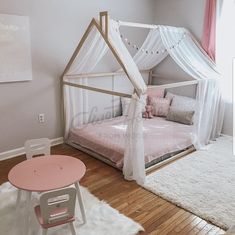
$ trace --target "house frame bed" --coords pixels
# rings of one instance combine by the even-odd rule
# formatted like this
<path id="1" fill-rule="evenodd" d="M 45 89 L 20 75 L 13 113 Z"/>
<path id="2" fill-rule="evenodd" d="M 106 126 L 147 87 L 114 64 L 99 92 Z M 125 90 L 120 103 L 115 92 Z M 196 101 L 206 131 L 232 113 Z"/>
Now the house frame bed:
<path id="1" fill-rule="evenodd" d="M 110 77 L 115 80 L 115 75 L 125 74 L 131 82 L 131 77 L 129 73 L 128 69 L 123 62 L 118 52 L 113 45 L 109 38 L 109 16 L 107 11 L 99 13 L 99 21 L 94 18 L 91 21 L 66 67 L 62 75 L 61 80 L 61 85 L 62 89 L 63 99 L 64 101 L 64 88 L 68 86 L 92 91 L 119 97 L 126 97 L 131 98 L 133 95 L 120 92 L 95 87 L 82 84 L 75 82 L 70 81 L 72 77 L 72 79 L 91 78 L 106 77 Z M 93 28 L 96 28 L 121 67 L 123 71 L 103 73 L 87 73 L 68 75 L 66 74 L 69 70 L 73 62 L 79 53 L 85 42 L 89 34 Z M 172 88 L 184 86 L 194 85 L 198 85 L 199 80 L 195 80 L 185 81 L 167 84 L 161 85 L 151 85 L 152 79 L 160 76 L 154 73 L 152 69 L 149 70 L 139 71 L 141 72 L 148 73 L 148 89 L 155 88 Z M 147 173 L 186 155 L 190 153 L 196 149 L 192 146 L 188 148 L 161 162 L 147 168 L 146 169 Z M 70 141 L 67 141 L 68 144 L 116 168 L 117 168 L 115 164 L 110 160 L 99 154 L 89 149 L 83 147 L 77 144 Z M 119 21 L 119 26 L 135 27 L 151 29 L 157 26 L 152 25 L 135 23 Z M 190 33 L 189 35 L 196 45 L 198 45 L 198 43 L 194 37 Z M 63 101 L 64 119 L 66 123 L 66 117 L 65 112 L 66 108 Z M 134 94 L 139 94 L 134 87 Z M 201 52 L 206 56 L 206 53 L 202 50 Z"/>

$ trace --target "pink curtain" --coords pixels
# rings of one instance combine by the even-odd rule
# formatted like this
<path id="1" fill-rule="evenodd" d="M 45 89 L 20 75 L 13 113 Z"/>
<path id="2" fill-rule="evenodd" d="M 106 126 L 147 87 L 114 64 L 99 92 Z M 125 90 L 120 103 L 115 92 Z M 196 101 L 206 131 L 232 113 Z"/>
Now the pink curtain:
<path id="1" fill-rule="evenodd" d="M 204 25 L 202 42 L 202 46 L 209 56 L 214 60 L 215 60 L 215 49 L 216 31 L 216 0 L 206 0 L 206 4 L 204 20 Z"/>

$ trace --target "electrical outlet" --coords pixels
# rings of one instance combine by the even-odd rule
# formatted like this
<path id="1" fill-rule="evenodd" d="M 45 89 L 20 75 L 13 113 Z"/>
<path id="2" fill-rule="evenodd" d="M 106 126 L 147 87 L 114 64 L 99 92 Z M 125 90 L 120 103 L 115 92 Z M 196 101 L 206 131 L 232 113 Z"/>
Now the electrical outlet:
<path id="1" fill-rule="evenodd" d="M 38 114 L 38 122 L 40 123 L 44 123 L 45 121 L 45 114 Z"/>

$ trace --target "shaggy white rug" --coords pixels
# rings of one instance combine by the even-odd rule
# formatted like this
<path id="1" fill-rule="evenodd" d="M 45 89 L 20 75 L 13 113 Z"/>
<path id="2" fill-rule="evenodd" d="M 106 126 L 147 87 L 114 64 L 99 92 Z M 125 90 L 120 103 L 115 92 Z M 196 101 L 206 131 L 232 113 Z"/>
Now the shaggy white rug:
<path id="1" fill-rule="evenodd" d="M 146 182 L 144 186 L 147 189 L 167 200 L 197 215 L 202 218 L 215 224 L 225 229 L 235 224 L 235 157 L 232 152 L 232 137 L 224 136 L 209 145 L 207 150 L 198 151 L 194 152 L 187 156 L 170 164 L 147 176 Z"/>
<path id="2" fill-rule="evenodd" d="M 82 224 L 80 219 L 81 217 L 79 207 L 76 208 L 76 220 L 74 223 L 77 235 L 103 235 L 107 234 L 112 235 L 133 235 L 143 230 L 142 226 L 131 219 L 121 214 L 116 210 L 111 207 L 106 203 L 97 199 L 97 198 L 90 193 L 87 189 L 82 187 L 82 190 L 87 217 L 87 223 L 84 225 Z M 30 235 L 37 235 L 41 234 L 41 229 L 36 219 L 33 209 L 31 210 L 30 215 L 25 215 L 25 203 L 23 200 L 18 211 L 16 208 L 16 200 L 17 190 L 7 182 L 0 186 L 0 234 L 9 235 L 15 235 L 24 234 L 25 229 L 23 225 L 25 224 L 25 216 L 30 216 Z M 54 228 L 50 228 L 48 231 L 48 235 L 59 235 L 70 234 L 70 231 L 68 225 L 65 225 Z M 34 193 L 33 196 L 33 205 L 38 203 L 38 194 Z"/>

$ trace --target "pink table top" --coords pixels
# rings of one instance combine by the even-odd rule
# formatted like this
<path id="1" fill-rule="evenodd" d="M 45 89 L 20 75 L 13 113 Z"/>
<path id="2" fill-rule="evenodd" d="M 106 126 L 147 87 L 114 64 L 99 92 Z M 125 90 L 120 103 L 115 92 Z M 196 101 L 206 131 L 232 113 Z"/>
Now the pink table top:
<path id="1" fill-rule="evenodd" d="M 40 192 L 52 190 L 61 188 L 66 187 L 75 183 L 79 181 L 84 175 L 86 171 L 86 168 L 83 162 L 78 159 L 71 157 L 63 155 L 52 155 L 46 156 L 36 157 L 22 162 L 13 167 L 8 174 L 8 178 L 11 184 L 20 189 L 31 191 Z"/>

